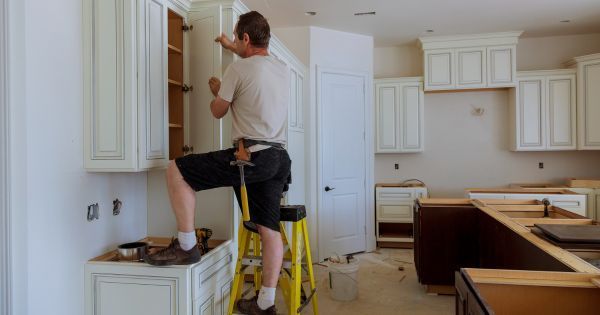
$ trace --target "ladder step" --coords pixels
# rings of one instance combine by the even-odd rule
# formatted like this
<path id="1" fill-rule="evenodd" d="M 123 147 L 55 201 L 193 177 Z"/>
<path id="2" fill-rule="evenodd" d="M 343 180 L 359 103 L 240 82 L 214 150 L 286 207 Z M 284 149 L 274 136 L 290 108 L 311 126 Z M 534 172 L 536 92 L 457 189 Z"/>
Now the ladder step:
<path id="1" fill-rule="evenodd" d="M 247 255 L 249 256 L 244 256 L 242 259 L 242 265 L 247 266 L 262 266 L 262 256 L 261 256 Z M 291 268 L 292 263 L 290 259 L 283 259 L 283 262 L 282 267 L 287 269 Z M 303 261 L 302 260 L 302 265 L 306 265 L 307 264 Z"/>

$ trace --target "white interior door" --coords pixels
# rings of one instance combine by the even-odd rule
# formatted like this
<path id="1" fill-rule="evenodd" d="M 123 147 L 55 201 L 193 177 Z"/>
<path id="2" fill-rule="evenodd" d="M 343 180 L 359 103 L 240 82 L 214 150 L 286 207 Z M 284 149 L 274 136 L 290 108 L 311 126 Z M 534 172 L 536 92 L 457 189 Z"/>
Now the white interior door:
<path id="1" fill-rule="evenodd" d="M 319 147 L 320 156 L 319 161 L 319 197 L 320 202 L 318 214 L 319 230 L 318 237 L 319 255 L 321 259 L 336 254 L 342 255 L 366 250 L 366 205 L 365 201 L 366 159 L 364 154 L 367 150 L 365 138 L 366 75 L 342 72 L 318 68 L 317 89 L 320 134 Z"/>

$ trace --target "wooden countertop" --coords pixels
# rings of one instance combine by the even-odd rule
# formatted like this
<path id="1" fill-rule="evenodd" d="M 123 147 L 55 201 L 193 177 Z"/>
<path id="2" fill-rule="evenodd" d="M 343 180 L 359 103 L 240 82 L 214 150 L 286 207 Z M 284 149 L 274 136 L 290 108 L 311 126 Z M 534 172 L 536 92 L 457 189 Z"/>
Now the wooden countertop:
<path id="1" fill-rule="evenodd" d="M 568 251 L 552 244 L 532 233 L 530 229 L 516 222 L 512 219 L 489 206 L 485 202 L 478 200 L 471 200 L 472 204 L 493 218 L 506 226 L 510 229 L 536 246 L 557 259 L 577 272 L 594 273 L 600 273 L 600 270 L 579 257 Z"/>
<path id="2" fill-rule="evenodd" d="M 374 186 L 377 187 L 397 187 L 408 188 L 423 187 L 427 187 L 423 184 L 419 183 L 408 183 L 404 184 L 398 183 L 378 183 Z"/>
<path id="3" fill-rule="evenodd" d="M 464 190 L 467 192 L 474 193 L 501 193 L 524 194 L 552 194 L 575 195 L 579 194 L 575 192 L 564 188 L 469 188 Z"/>

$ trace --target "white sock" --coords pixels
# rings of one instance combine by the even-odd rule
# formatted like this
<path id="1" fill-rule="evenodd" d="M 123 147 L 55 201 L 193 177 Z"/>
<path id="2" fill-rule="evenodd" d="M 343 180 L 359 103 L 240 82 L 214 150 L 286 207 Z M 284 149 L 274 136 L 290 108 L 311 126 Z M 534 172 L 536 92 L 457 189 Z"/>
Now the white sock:
<path id="1" fill-rule="evenodd" d="M 178 234 L 178 239 L 180 246 L 183 250 L 188 251 L 194 247 L 196 245 L 197 241 L 195 231 L 189 232 L 183 232 L 179 231 Z"/>
<path id="2" fill-rule="evenodd" d="M 274 286 L 273 288 L 262 286 L 259 292 L 257 303 L 259 307 L 261 310 L 265 310 L 274 305 L 275 299 L 276 288 Z"/>

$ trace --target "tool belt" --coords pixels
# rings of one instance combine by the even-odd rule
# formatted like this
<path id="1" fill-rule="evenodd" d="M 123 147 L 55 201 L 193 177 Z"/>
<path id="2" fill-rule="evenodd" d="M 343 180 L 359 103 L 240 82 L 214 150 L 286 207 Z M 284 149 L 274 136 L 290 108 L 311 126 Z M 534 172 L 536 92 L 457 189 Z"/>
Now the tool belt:
<path id="1" fill-rule="evenodd" d="M 243 146 L 246 148 L 259 144 L 278 148 L 283 148 L 283 144 L 274 142 L 270 142 L 261 140 L 245 139 L 239 139 L 236 141 L 234 141 L 233 146 L 237 149 L 239 145 L 240 140 L 243 140 Z"/>

